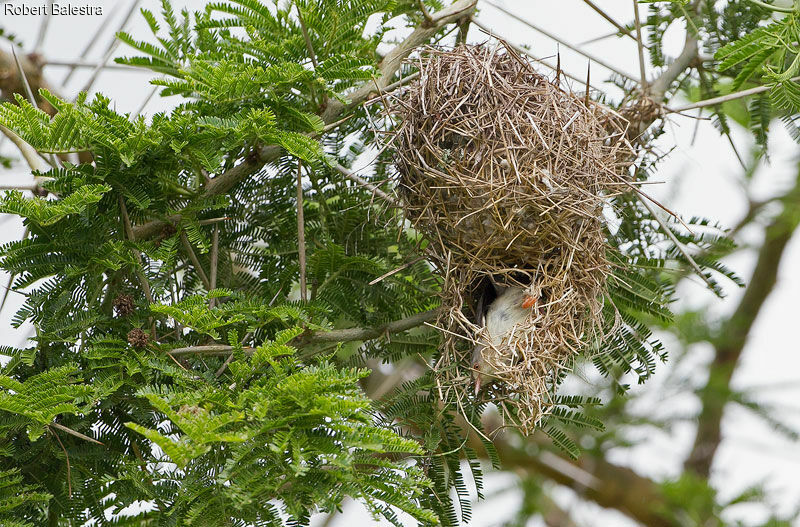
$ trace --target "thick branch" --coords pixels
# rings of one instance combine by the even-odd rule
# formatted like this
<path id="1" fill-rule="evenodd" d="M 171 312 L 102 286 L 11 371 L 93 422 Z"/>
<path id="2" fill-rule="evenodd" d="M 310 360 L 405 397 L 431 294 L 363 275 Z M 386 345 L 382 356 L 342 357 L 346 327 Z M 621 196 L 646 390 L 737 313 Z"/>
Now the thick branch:
<path id="1" fill-rule="evenodd" d="M 681 52 L 665 70 L 650 84 L 649 91 L 649 96 L 655 101 L 660 103 L 664 101 L 665 95 L 670 87 L 686 70 L 698 57 L 698 41 L 687 26 L 684 46 Z"/>
<path id="2" fill-rule="evenodd" d="M 514 446 L 506 439 L 502 437 L 494 442 L 502 463 L 507 470 L 524 470 L 544 476 L 561 485 L 571 488 L 579 494 L 603 507 L 616 509 L 640 523 L 649 527 L 675 527 L 674 523 L 656 511 L 668 509 L 668 504 L 658 484 L 628 468 L 609 463 L 601 457 L 585 456 L 575 461 L 569 461 L 548 451 L 541 451 L 535 455 Z"/>
<path id="3" fill-rule="evenodd" d="M 354 341 L 364 341 L 379 338 L 388 334 L 405 331 L 435 320 L 438 315 L 438 308 L 412 315 L 403 319 L 397 320 L 384 325 L 370 328 L 352 328 L 324 331 L 311 331 L 299 337 L 296 342 L 300 346 L 322 343 L 332 343 Z M 226 345 L 211 345 L 195 346 L 172 349 L 169 353 L 173 355 L 195 354 L 212 355 L 226 355 L 233 351 L 233 347 Z M 247 353 L 251 353 L 255 348 L 247 347 L 242 349 Z"/>
<path id="4" fill-rule="evenodd" d="M 709 369 L 709 380 L 700 393 L 702 406 L 695 442 L 684 466 L 703 477 L 708 477 L 716 451 L 721 441 L 721 424 L 725 406 L 729 398 L 731 378 L 737 366 L 749 334 L 766 300 L 776 284 L 779 268 L 787 246 L 798 224 L 798 209 L 797 204 L 800 200 L 800 169 L 795 185 L 783 198 L 784 210 L 765 228 L 765 240 L 759 251 L 756 265 L 751 280 L 734 312 L 722 326 L 714 342 L 715 354 Z"/>
<path id="5" fill-rule="evenodd" d="M 438 315 L 438 309 L 435 309 L 415 314 L 403 319 L 391 322 L 385 325 L 371 328 L 351 328 L 328 331 L 313 331 L 302 337 L 300 341 L 304 344 L 317 343 L 330 343 L 374 339 L 390 333 L 402 332 L 435 320 Z"/>

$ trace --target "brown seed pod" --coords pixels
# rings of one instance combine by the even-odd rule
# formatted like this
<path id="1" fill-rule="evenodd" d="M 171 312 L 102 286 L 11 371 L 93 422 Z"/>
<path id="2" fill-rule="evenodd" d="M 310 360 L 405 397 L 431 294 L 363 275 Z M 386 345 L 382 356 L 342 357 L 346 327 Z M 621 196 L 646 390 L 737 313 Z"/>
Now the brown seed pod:
<path id="1" fill-rule="evenodd" d="M 142 348 L 148 346 L 149 338 L 146 332 L 138 328 L 133 328 L 127 335 L 127 339 L 129 344 L 134 347 L 138 348 Z"/>
<path id="2" fill-rule="evenodd" d="M 165 225 L 164 226 L 161 230 L 160 236 L 163 239 L 170 237 L 176 233 L 177 231 L 176 227 L 173 224 L 169 223 Z"/>
<path id="3" fill-rule="evenodd" d="M 115 311 L 118 315 L 122 317 L 126 317 L 132 314 L 135 310 L 135 305 L 134 300 L 131 295 L 125 294 L 124 293 L 117 296 L 113 301 L 113 307 Z"/>

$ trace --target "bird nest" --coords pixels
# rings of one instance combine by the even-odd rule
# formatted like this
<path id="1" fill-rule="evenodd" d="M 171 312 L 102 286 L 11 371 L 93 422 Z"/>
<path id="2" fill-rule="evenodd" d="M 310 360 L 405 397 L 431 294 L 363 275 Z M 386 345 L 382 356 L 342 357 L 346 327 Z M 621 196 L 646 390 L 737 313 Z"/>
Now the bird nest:
<path id="1" fill-rule="evenodd" d="M 442 352 L 436 368 L 443 391 L 453 390 L 458 399 L 473 394 L 472 350 L 487 338 L 481 323 L 478 285 L 490 281 L 504 285 L 524 287 L 539 299 L 536 306 L 499 346 L 487 346 L 483 354 L 495 380 L 478 397 L 501 403 L 504 413 L 524 432 L 531 432 L 550 407 L 559 375 L 588 343 L 608 332 L 602 314 L 606 278 L 611 271 L 607 253 L 603 208 L 609 198 L 630 188 L 626 176 L 632 150 L 625 138 L 625 119 L 587 97 L 570 93 L 534 70 L 531 64 L 503 43 L 496 46 L 460 46 L 451 50 L 427 47 L 416 60 L 421 76 L 400 96 L 387 101 L 388 111 L 403 119 L 395 138 L 398 189 L 407 218 L 428 238 L 427 254 L 443 277 L 442 308 L 437 324 L 444 337 Z"/>

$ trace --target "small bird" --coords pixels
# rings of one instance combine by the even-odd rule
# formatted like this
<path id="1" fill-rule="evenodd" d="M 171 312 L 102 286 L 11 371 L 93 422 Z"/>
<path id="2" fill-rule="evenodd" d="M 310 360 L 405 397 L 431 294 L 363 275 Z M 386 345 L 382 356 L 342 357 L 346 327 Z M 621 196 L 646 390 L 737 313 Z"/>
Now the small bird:
<path id="1" fill-rule="evenodd" d="M 511 335 L 516 325 L 524 321 L 531 313 L 532 309 L 536 308 L 539 301 L 539 295 L 532 292 L 530 287 L 524 288 L 515 286 L 503 287 L 494 285 L 497 296 L 484 311 L 481 300 L 478 304 L 478 315 L 479 321 L 485 328 L 485 338 L 489 343 L 480 342 L 475 345 L 472 358 L 473 376 L 475 383 L 475 394 L 477 395 L 484 384 L 490 381 L 497 369 L 486 360 L 485 353 L 492 348 L 499 350 L 508 346 L 507 340 Z"/>

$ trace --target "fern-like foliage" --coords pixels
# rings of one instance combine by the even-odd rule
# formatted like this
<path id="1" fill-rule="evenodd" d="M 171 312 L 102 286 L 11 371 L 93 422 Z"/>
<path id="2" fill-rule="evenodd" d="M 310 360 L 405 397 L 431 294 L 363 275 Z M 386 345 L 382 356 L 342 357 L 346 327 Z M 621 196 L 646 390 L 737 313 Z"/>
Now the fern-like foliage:
<path id="1" fill-rule="evenodd" d="M 374 515 L 399 525 L 401 510 L 423 525 L 456 525 L 471 518 L 470 486 L 482 492 L 482 465 L 466 430 L 480 431 L 485 404 L 440 391 L 432 369 L 438 359 L 438 332 L 424 326 L 363 342 L 357 328 L 372 328 L 437 307 L 441 279 L 417 255 L 427 242 L 394 210 L 332 168 L 336 162 L 346 167 L 377 142 L 371 117 L 363 107 L 348 108 L 335 126 L 321 118 L 334 102 L 346 102 L 355 87 L 377 76 L 389 23 L 372 30 L 372 21 L 424 24 L 441 3 L 382 0 L 217 1 L 198 12 L 177 12 L 164 0 L 160 15 L 142 10 L 153 37 L 143 40 L 122 32 L 118 37 L 140 55 L 118 61 L 154 70 L 162 96 L 179 99 L 175 110 L 146 117 L 118 114 L 107 97 L 80 95 L 73 103 L 41 91 L 57 113 L 51 118 L 20 97 L 0 107 L 0 122 L 43 153 L 90 152 L 92 161 L 41 172 L 48 198 L 28 198 L 12 191 L 0 199 L 0 211 L 22 217 L 31 236 L 0 246 L 0 266 L 15 277 L 11 288 L 25 297 L 13 324 L 32 324 L 36 332 L 28 348 L 0 350 L 9 360 L 0 373 L 0 519 L 18 511 L 17 524 L 84 525 L 307 525 L 314 511 L 336 511 L 347 497 L 361 501 Z M 642 382 L 651 376 L 664 351 L 648 327 L 668 318 L 674 274 L 686 272 L 688 261 L 636 200 L 622 195 L 610 203 L 625 221 L 609 236 L 609 258 L 615 265 L 603 318 L 615 337 L 592 341 L 585 354 L 609 378 L 631 372 Z M 594 414 L 597 398 L 559 393 L 563 373 L 553 378 L 552 413 L 542 427 L 558 446 L 577 456 L 576 429 L 601 430 L 603 421 Z M 717 262 L 728 243 L 701 220 L 691 222 L 701 234 L 690 234 L 673 224 L 673 235 L 692 250 L 709 281 L 730 273 Z M 413 380 L 393 383 L 381 378 L 380 361 L 426 366 Z M 303 212 L 305 296 L 300 291 L 298 208 Z M 392 152 L 381 150 L 373 183 L 384 186 Z M 494 465 L 500 465 L 492 442 L 482 432 L 475 434 Z M 363 390 L 385 381 L 394 386 L 370 400 Z M 759 126 L 765 135 L 770 107 L 762 106 Z M 261 169 L 265 149 L 280 153 Z M 319 338 L 338 329 L 356 337 Z M 5 483 L 20 499 L 7 498 Z"/>

